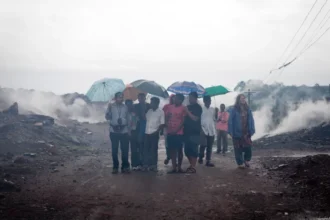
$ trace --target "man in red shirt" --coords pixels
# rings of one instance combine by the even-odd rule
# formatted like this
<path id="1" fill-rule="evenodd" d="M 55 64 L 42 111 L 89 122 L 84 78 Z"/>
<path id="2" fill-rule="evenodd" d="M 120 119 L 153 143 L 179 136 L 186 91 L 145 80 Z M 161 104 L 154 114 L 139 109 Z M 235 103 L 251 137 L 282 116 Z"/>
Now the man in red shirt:
<path id="1" fill-rule="evenodd" d="M 170 173 L 184 173 L 181 167 L 183 158 L 183 129 L 184 121 L 186 114 L 187 110 L 182 104 L 184 100 L 184 96 L 181 94 L 176 94 L 174 101 L 174 105 L 169 105 L 165 112 L 166 118 L 167 139 L 168 147 L 169 152 L 171 157 L 173 169 Z M 178 159 L 178 164 L 177 162 Z"/>
<path id="2" fill-rule="evenodd" d="M 168 129 L 164 128 L 164 136 L 165 140 L 166 154 L 166 159 L 164 160 L 164 164 L 167 165 L 168 165 L 169 162 L 171 158 L 170 155 L 168 148 L 167 137 L 167 130 Z M 164 106 L 163 109 L 163 110 L 166 116 L 167 109 L 168 111 L 169 106 L 174 105 L 174 101 L 175 95 L 173 94 L 170 96 L 169 103 Z"/>

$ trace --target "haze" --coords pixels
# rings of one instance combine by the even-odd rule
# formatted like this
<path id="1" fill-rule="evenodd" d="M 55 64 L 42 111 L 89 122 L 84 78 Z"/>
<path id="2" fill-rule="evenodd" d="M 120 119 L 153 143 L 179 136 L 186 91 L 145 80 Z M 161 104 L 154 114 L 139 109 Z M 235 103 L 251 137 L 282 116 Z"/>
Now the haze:
<path id="1" fill-rule="evenodd" d="M 267 1 L 263 0 L 247 1 L 242 0 L 234 1 L 170 0 L 166 1 L 146 0 L 119 0 L 113 1 L 65 0 L 0 0 L 0 86 L 5 87 L 34 89 L 58 93 L 77 92 L 85 93 L 93 82 L 101 78 L 108 77 L 121 78 L 127 83 L 137 79 L 150 79 L 167 86 L 176 81 L 187 80 L 197 82 L 205 86 L 220 84 L 233 88 L 239 81 L 251 79 L 264 79 L 277 61 L 314 2 L 313 0 Z M 280 75 L 276 72 L 272 74 L 269 83 L 276 81 L 292 84 L 303 84 L 312 85 L 316 83 L 327 84 L 330 79 L 330 64 L 328 60 L 330 48 L 330 34 L 328 34 Z M 330 8 L 330 4 L 325 6 L 320 17 L 320 21 Z M 314 13 L 318 11 L 324 1 L 320 1 Z M 311 33 L 315 30 L 316 26 L 312 26 Z M 294 54 L 299 53 L 300 47 Z"/>

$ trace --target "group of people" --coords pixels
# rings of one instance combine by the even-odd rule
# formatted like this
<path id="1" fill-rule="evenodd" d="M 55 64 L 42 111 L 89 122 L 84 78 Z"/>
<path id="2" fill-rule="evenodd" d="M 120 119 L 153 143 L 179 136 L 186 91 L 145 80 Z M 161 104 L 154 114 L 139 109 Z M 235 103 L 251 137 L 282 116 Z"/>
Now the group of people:
<path id="1" fill-rule="evenodd" d="M 132 100 L 124 100 L 123 93 L 119 92 L 115 94 L 115 102 L 109 105 L 106 114 L 106 118 L 110 124 L 110 137 L 112 149 L 113 169 L 113 174 L 117 174 L 119 170 L 118 150 L 121 149 L 121 173 L 129 173 L 131 166 L 133 171 L 158 171 L 158 148 L 160 135 L 164 135 L 166 148 L 166 157 L 164 164 L 166 165 L 172 162 L 172 170 L 168 173 L 196 173 L 196 163 L 204 164 L 204 157 L 206 167 L 214 167 L 212 160 L 212 150 L 215 138 L 217 138 L 217 153 L 225 155 L 227 151 L 228 143 L 228 134 L 232 137 L 233 141 L 236 162 L 239 168 L 249 167 L 252 154 L 251 148 L 252 144 L 251 137 L 255 132 L 253 115 L 245 100 L 245 96 L 241 94 L 237 98 L 234 106 L 230 112 L 227 112 L 224 104 L 220 104 L 220 109 L 211 107 L 211 96 L 204 96 L 202 107 L 198 102 L 198 94 L 194 92 L 189 93 L 189 105 L 183 106 L 184 97 L 182 94 L 178 94 L 170 96 L 170 102 L 160 109 L 160 99 L 156 97 L 152 97 L 149 104 L 146 101 L 146 95 L 142 93 L 138 95 L 138 103 L 134 104 Z M 183 156 L 184 152 L 190 165 L 187 169 L 183 170 L 182 166 Z M 131 149 L 131 165 L 129 162 L 129 149 Z"/>

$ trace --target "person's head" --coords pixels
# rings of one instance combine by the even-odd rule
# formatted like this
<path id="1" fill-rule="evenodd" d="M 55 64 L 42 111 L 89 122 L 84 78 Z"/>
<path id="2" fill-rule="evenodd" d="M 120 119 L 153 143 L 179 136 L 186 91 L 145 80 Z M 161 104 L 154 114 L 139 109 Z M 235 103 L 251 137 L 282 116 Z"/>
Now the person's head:
<path id="1" fill-rule="evenodd" d="M 211 97 L 207 95 L 203 97 L 203 100 L 204 104 L 208 109 L 210 107 L 211 103 Z"/>
<path id="2" fill-rule="evenodd" d="M 224 112 L 226 107 L 225 108 L 225 104 L 221 104 L 220 107 L 221 112 Z"/>
<path id="3" fill-rule="evenodd" d="M 126 101 L 125 99 L 125 104 L 128 108 L 130 112 L 131 111 L 133 110 L 133 101 L 131 99 L 127 99 Z"/>
<path id="4" fill-rule="evenodd" d="M 198 96 L 197 92 L 191 92 L 189 95 L 189 103 L 192 104 L 196 104 L 197 102 Z"/>
<path id="5" fill-rule="evenodd" d="M 173 105 L 175 101 L 175 96 L 173 93 L 170 97 L 169 104 Z"/>
<path id="6" fill-rule="evenodd" d="M 146 101 L 146 95 L 143 93 L 139 93 L 138 95 L 138 99 L 139 103 L 145 103 Z"/>
<path id="7" fill-rule="evenodd" d="M 184 100 L 184 95 L 182 94 L 176 94 L 175 97 L 175 103 L 173 103 L 177 106 L 182 105 L 182 104 Z"/>
<path id="8" fill-rule="evenodd" d="M 152 109 L 154 110 L 158 109 L 160 103 L 160 99 L 156 97 L 152 97 L 151 100 L 150 104 Z"/>
<path id="9" fill-rule="evenodd" d="M 121 92 L 117 92 L 115 95 L 115 102 L 119 104 L 123 102 L 123 93 Z"/>
<path id="10" fill-rule="evenodd" d="M 247 105 L 246 98 L 244 94 L 239 94 L 236 98 L 235 104 L 235 108 L 236 108 L 240 109 L 242 105 L 243 106 L 246 106 L 247 108 Z"/>

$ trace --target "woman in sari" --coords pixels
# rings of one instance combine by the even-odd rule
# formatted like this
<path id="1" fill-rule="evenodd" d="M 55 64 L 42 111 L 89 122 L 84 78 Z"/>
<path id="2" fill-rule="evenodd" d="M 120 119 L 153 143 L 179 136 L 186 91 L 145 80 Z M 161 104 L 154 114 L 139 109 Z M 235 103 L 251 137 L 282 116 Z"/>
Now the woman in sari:
<path id="1" fill-rule="evenodd" d="M 243 94 L 237 96 L 235 104 L 233 108 L 230 113 L 230 116 L 228 122 L 228 132 L 231 136 L 233 140 L 234 149 L 236 162 L 239 168 L 249 167 L 250 167 L 250 163 L 252 156 L 252 142 L 251 138 L 255 132 L 254 120 L 251 109 L 249 107 Z"/>

